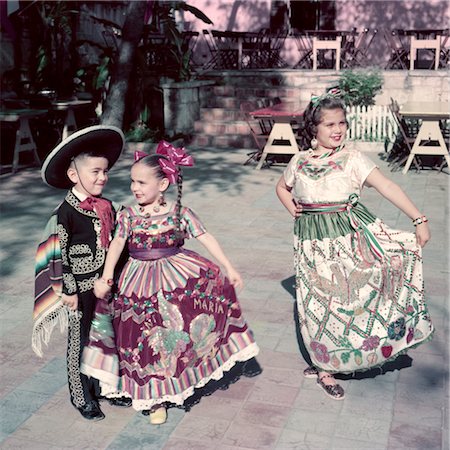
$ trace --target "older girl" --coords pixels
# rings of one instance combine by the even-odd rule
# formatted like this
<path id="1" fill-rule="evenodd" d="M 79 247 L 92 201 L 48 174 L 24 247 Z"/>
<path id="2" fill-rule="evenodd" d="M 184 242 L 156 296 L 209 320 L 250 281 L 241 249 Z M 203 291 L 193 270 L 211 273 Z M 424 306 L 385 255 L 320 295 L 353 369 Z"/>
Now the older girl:
<path id="1" fill-rule="evenodd" d="M 337 400 L 344 399 L 344 389 L 335 382 L 333 374 L 354 372 L 379 366 L 432 337 L 433 329 L 424 299 L 421 249 L 430 238 L 428 220 L 396 183 L 386 178 L 369 158 L 358 151 L 349 149 L 344 143 L 347 126 L 345 107 L 335 91 L 312 99 L 305 112 L 305 125 L 303 137 L 307 149 L 294 156 L 278 182 L 276 189 L 279 199 L 295 219 L 294 226 L 296 283 L 298 311 L 302 337 L 313 364 L 304 371 L 305 376 L 315 378 L 326 394 Z M 374 188 L 410 218 L 416 234 L 392 229 L 366 209 L 359 199 L 363 186 Z"/>

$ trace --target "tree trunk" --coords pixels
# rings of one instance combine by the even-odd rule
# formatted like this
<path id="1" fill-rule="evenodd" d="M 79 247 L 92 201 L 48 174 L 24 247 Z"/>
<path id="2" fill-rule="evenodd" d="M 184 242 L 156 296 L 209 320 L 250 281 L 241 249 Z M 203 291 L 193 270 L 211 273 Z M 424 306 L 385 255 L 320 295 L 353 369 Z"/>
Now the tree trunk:
<path id="1" fill-rule="evenodd" d="M 122 129 L 125 110 L 126 98 L 128 90 L 130 77 L 134 64 L 136 50 L 143 33 L 144 25 L 144 18 L 148 2 L 140 0 L 141 1 L 130 1 L 128 5 L 126 19 L 122 31 L 122 39 L 117 58 L 113 70 L 111 82 L 108 94 L 103 107 L 103 112 L 100 118 L 100 124 L 116 126 Z"/>

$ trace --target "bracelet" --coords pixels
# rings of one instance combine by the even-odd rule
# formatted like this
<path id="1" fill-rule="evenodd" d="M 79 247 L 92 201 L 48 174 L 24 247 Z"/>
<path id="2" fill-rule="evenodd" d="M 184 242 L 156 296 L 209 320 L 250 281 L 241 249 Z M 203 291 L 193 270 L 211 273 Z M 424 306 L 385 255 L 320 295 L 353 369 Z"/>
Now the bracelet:
<path id="1" fill-rule="evenodd" d="M 110 287 L 112 287 L 114 284 L 114 280 L 112 279 L 106 279 L 102 277 L 98 279 L 100 280 L 100 281 L 105 284 L 109 286 Z"/>
<path id="2" fill-rule="evenodd" d="M 412 221 L 412 222 L 414 226 L 420 225 L 420 224 L 428 222 L 428 220 L 426 216 L 422 216 L 417 218 L 413 220 Z"/>

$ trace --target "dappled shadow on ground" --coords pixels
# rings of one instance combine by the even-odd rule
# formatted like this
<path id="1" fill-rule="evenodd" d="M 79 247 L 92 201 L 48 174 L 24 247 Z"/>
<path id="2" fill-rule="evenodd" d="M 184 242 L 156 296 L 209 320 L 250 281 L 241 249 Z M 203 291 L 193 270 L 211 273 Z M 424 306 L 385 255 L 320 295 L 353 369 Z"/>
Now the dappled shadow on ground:
<path id="1" fill-rule="evenodd" d="M 190 189 L 201 190 L 205 190 L 205 195 L 207 195 L 208 186 L 213 186 L 232 195 L 239 194 L 242 190 L 244 185 L 248 182 L 247 175 L 254 170 L 254 166 L 243 166 L 247 150 L 240 151 L 235 149 L 231 150 L 223 149 L 210 149 L 204 150 L 192 148 L 187 151 L 194 156 L 195 162 L 194 167 L 183 169 L 184 179 L 190 183 Z M 227 152 L 232 152 L 232 154 L 227 154 Z"/>
<path id="2" fill-rule="evenodd" d="M 255 357 L 247 361 L 243 362 L 237 362 L 230 370 L 226 371 L 221 379 L 217 380 L 211 380 L 203 387 L 195 389 L 194 394 L 186 399 L 183 405 L 169 405 L 169 407 L 174 407 L 188 411 L 193 407 L 200 402 L 203 397 L 209 396 L 219 390 L 227 390 L 232 385 L 244 377 L 251 378 L 261 374 L 263 370 Z"/>
<path id="3" fill-rule="evenodd" d="M 2 175 L 0 179 L 0 194 L 1 198 L 0 213 L 1 226 L 0 233 L 1 248 L 0 259 L 0 276 L 5 277 L 13 275 L 16 270 L 23 270 L 25 263 L 30 270 L 30 254 L 34 254 L 43 232 L 46 223 L 52 212 L 64 199 L 65 191 L 51 188 L 42 181 L 39 168 L 31 168 L 12 174 Z M 227 149 L 217 150 L 188 149 L 196 161 L 195 167 L 184 169 L 185 182 L 189 184 L 189 189 L 202 192 L 207 197 L 209 188 L 216 188 L 231 195 L 235 195 L 241 192 L 246 181 L 246 175 L 255 168 L 243 165 L 240 160 L 244 161 L 245 151 L 233 150 L 231 157 Z M 119 203 L 132 204 L 133 200 L 130 191 L 130 169 L 133 162 L 133 154 L 125 152 L 115 167 L 111 170 L 109 182 L 104 191 L 105 197 Z"/>

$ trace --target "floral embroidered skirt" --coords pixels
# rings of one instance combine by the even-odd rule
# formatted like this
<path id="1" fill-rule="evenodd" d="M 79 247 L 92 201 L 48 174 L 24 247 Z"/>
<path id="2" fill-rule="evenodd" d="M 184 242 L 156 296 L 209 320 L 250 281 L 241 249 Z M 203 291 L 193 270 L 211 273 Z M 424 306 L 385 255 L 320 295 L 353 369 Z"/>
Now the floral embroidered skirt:
<path id="1" fill-rule="evenodd" d="M 194 252 L 184 250 L 173 256 L 154 261 L 141 261 L 130 259 L 125 266 L 118 284 L 118 293 L 112 301 L 112 330 L 107 326 L 105 302 L 100 302 L 91 332 L 91 343 L 83 354 L 82 371 L 102 380 L 102 394 L 106 395 L 116 392 L 132 397 L 135 410 L 148 410 L 154 405 L 167 402 L 181 406 L 186 399 L 194 394 L 194 389 L 205 386 L 210 380 L 219 380 L 238 362 L 247 361 L 257 355 L 259 350 L 244 319 L 233 287 L 221 273 L 218 266 Z"/>
<path id="2" fill-rule="evenodd" d="M 321 370 L 330 372 L 349 373 L 379 366 L 431 338 L 433 329 L 424 296 L 424 287 L 422 271 L 422 253 L 413 233 L 391 229 L 373 215 L 360 203 L 352 209 L 359 222 L 365 225 L 378 242 L 384 252 L 384 258 L 378 259 L 372 254 L 362 233 L 351 227 L 347 212 L 336 212 L 324 214 L 304 213 L 296 220 L 294 234 L 294 260 L 296 272 L 296 287 L 298 311 L 302 338 L 314 365 Z"/>

